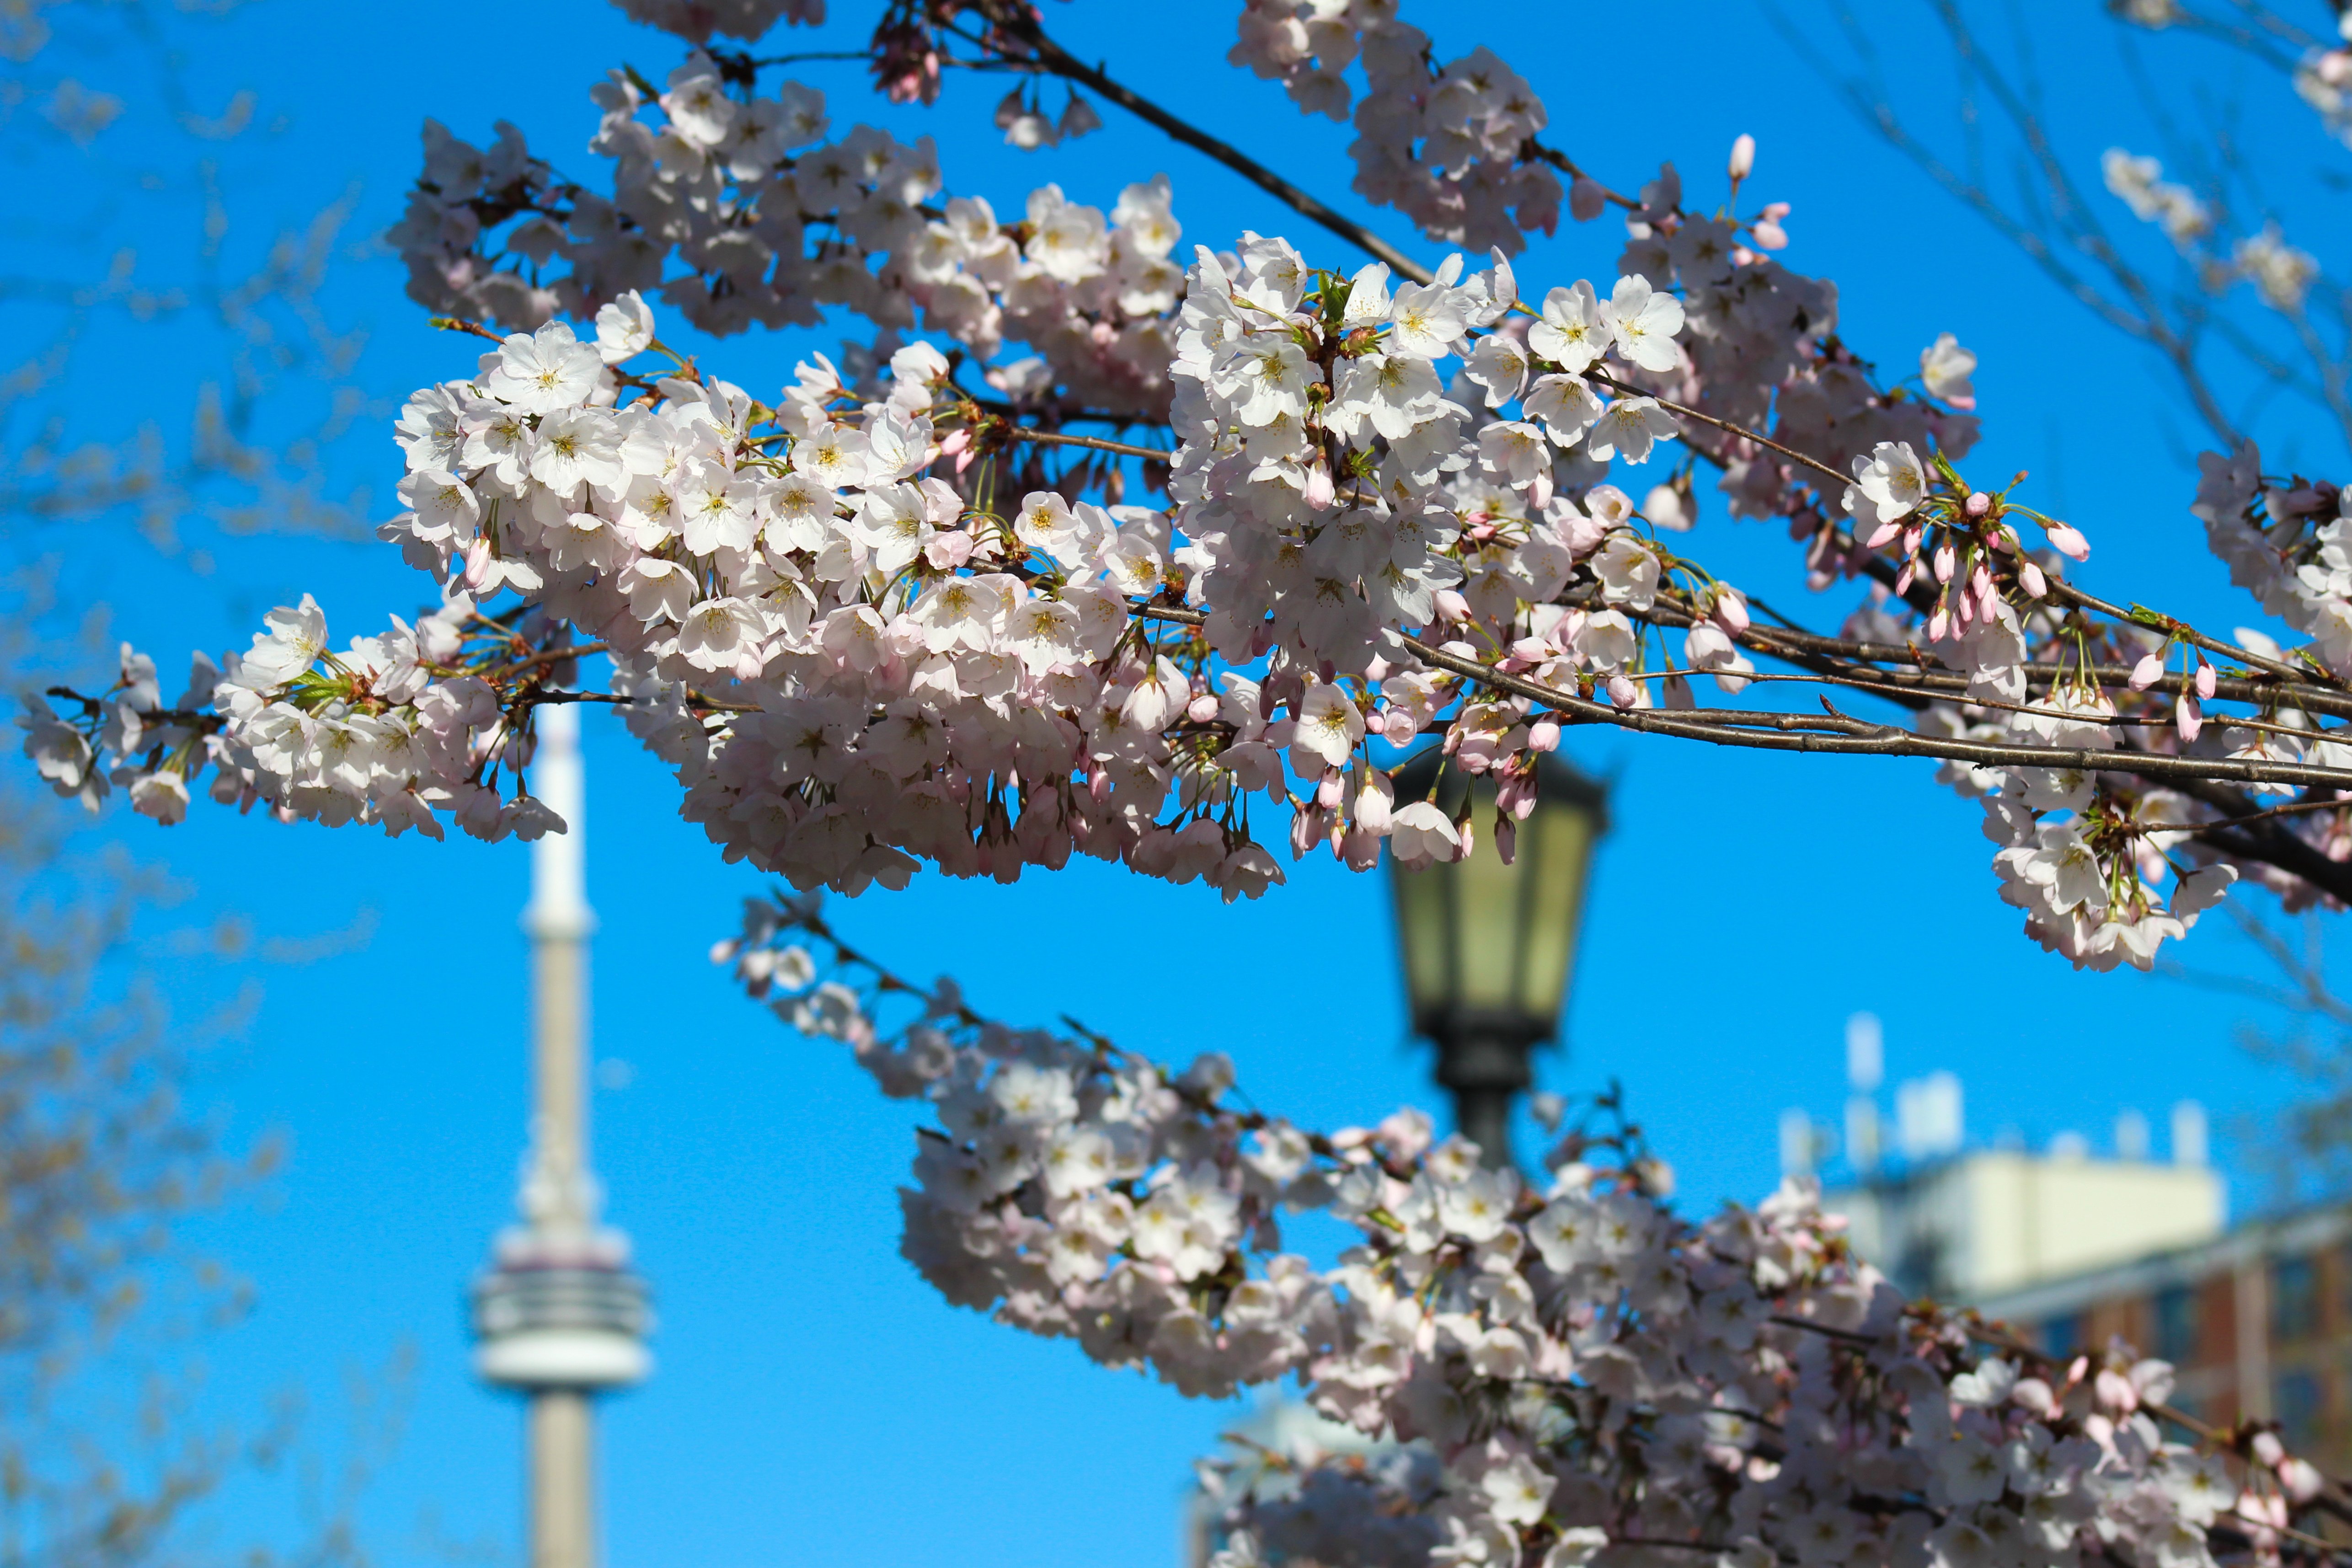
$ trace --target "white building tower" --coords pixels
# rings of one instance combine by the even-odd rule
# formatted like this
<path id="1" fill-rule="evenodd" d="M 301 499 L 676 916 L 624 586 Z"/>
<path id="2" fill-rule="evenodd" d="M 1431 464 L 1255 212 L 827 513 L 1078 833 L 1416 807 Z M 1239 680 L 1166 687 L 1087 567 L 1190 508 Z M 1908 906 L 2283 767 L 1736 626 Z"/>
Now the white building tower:
<path id="1" fill-rule="evenodd" d="M 584 793 L 575 704 L 541 706 L 531 777 L 537 794 L 569 826 L 532 844 L 532 893 L 522 921 L 533 953 L 533 1115 L 518 1202 L 522 1220 L 497 1237 L 490 1266 L 472 1288 L 477 1371 L 487 1382 L 526 1395 L 530 1568 L 595 1568 L 593 1397 L 600 1392 L 636 1384 L 650 1371 L 645 1342 L 651 1321 L 645 1282 L 630 1270 L 626 1237 L 599 1222 L 602 1194 L 590 1168 L 586 1072 L 586 949 L 594 923 L 583 892 Z"/>

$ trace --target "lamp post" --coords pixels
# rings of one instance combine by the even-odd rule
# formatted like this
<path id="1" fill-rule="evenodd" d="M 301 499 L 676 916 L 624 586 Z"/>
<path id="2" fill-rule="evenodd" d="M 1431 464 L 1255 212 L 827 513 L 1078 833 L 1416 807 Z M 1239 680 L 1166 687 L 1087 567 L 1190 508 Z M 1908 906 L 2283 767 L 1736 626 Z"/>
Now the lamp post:
<path id="1" fill-rule="evenodd" d="M 1536 806 L 1517 826 L 1515 858 L 1507 867 L 1488 840 L 1496 794 L 1493 780 L 1452 767 L 1434 748 L 1412 760 L 1394 775 L 1398 802 L 1432 798 L 1455 822 L 1475 815 L 1481 826 L 1477 848 L 1465 859 L 1391 870 L 1412 1027 L 1437 1047 L 1436 1080 L 1454 1096 L 1457 1131 L 1478 1144 L 1489 1167 L 1510 1165 L 1509 1119 L 1512 1099 L 1532 1084 L 1532 1047 L 1556 1037 L 1579 932 L 1591 851 L 1607 825 L 1605 790 L 1553 753 L 1538 755 Z"/>

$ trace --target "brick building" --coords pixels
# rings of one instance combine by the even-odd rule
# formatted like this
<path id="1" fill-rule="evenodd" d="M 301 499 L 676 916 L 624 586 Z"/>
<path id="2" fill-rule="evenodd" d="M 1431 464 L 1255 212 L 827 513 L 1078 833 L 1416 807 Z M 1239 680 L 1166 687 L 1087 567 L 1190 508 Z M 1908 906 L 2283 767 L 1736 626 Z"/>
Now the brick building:
<path id="1" fill-rule="evenodd" d="M 2141 1351 L 2172 1362 L 2180 1373 L 2174 1403 L 2206 1419 L 2225 1423 L 2244 1416 L 2277 1419 L 2289 1443 L 2328 1468 L 2352 1458 L 2352 1211 L 2333 1207 L 2243 1226 L 2219 1238 L 1983 1296 L 1975 1302 L 1987 1316 L 2009 1321 L 2053 1352 L 2095 1349 L 2118 1334 Z"/>

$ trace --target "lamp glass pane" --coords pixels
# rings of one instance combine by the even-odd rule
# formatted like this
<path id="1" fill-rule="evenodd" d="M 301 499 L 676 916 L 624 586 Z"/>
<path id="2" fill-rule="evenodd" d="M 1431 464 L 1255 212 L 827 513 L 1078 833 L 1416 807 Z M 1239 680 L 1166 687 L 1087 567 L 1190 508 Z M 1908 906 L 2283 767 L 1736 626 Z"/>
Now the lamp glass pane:
<path id="1" fill-rule="evenodd" d="M 1529 1016 L 1549 1021 L 1558 1018 L 1576 944 L 1593 833 L 1593 819 L 1587 811 L 1571 804 L 1541 804 L 1522 828 L 1517 858 L 1530 883 L 1526 891 L 1525 961 L 1521 967 L 1517 1005 Z"/>
<path id="2" fill-rule="evenodd" d="M 1505 866 L 1486 833 L 1489 814 L 1480 813 L 1480 840 L 1470 858 L 1451 865 L 1455 901 L 1454 936 L 1457 982 L 1454 1002 L 1463 1009 L 1480 1013 L 1515 1011 L 1519 997 L 1521 866 Z"/>
<path id="3" fill-rule="evenodd" d="M 1449 987 L 1448 969 L 1451 953 L 1447 898 L 1450 867 L 1439 866 L 1418 870 L 1392 872 L 1400 943 L 1404 956 L 1409 1013 L 1417 1020 L 1431 1007 L 1444 1005 Z"/>

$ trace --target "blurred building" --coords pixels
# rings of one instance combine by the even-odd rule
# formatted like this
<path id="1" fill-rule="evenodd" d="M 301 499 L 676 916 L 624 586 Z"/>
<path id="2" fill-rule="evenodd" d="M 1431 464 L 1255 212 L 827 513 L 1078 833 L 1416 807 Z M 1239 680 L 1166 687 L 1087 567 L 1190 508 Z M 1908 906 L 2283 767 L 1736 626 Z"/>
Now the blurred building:
<path id="1" fill-rule="evenodd" d="M 2000 1149 L 1957 1150 L 1877 1172 L 1862 1183 L 1826 1193 L 1823 1206 L 1848 1216 L 1855 1247 L 1909 1292 L 1967 1303 L 2220 1237 L 2226 1222 L 2224 1193 L 2219 1174 L 2200 1163 L 2093 1155 L 2078 1146 L 2057 1144 L 2044 1152 Z"/>
<path id="2" fill-rule="evenodd" d="M 1838 1161 L 1823 1207 L 1848 1216 L 1854 1247 L 1906 1291 L 1972 1307 L 2018 1330 L 2053 1354 L 2101 1350 L 2115 1337 L 2177 1366 L 2176 1406 L 2218 1424 L 2246 1418 L 2277 1420 L 2288 1442 L 2327 1468 L 2352 1463 L 2352 1213 L 2335 1207 L 2227 1227 L 2226 1187 L 2209 1164 L 2206 1115 L 2193 1101 L 2172 1107 L 2165 1157 L 2157 1157 L 2146 1118 L 2128 1110 L 2117 1117 L 2110 1149 L 2095 1152 L 2084 1136 L 2062 1133 L 2041 1151 L 1969 1143 L 1959 1080 L 1945 1071 L 1897 1086 L 1891 1119 L 1881 1106 L 1883 1047 L 1876 1020 L 1860 1014 L 1848 1024 L 1848 1100 L 1841 1127 L 1825 1126 L 1800 1109 L 1784 1112 L 1780 1131 L 1783 1169 L 1807 1173 Z"/>
<path id="3" fill-rule="evenodd" d="M 2134 1110 L 2117 1117 L 2111 1152 L 2097 1154 L 2081 1135 L 2061 1134 L 2038 1152 L 2012 1141 L 2009 1146 L 1971 1147 L 1966 1134 L 1962 1085 L 1945 1070 L 1896 1086 L 1891 1121 L 1882 1108 L 1883 1044 L 1877 1021 L 1864 1013 L 1849 1021 L 1847 1042 L 1849 1095 L 1841 1130 L 1822 1126 L 1801 1109 L 1782 1113 L 1781 1164 L 1789 1172 L 1812 1172 L 1842 1148 L 1843 1175 L 1824 1193 L 1824 1208 L 1847 1216 L 1856 1248 L 1908 1293 L 1965 1303 L 2219 1237 L 2227 1223 L 2224 1184 L 2208 1163 L 2205 1113 L 2191 1101 L 2172 1108 L 2168 1157 L 2155 1157 L 2146 1118 Z"/>

